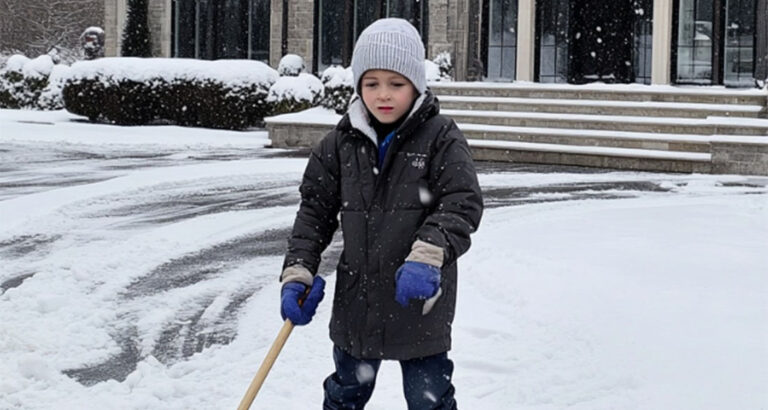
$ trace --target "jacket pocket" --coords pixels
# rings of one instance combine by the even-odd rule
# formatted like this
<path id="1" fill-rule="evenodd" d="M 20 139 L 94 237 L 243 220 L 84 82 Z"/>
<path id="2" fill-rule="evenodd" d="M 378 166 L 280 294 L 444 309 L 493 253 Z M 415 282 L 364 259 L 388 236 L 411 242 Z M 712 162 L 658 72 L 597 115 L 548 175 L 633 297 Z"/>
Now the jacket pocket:
<path id="1" fill-rule="evenodd" d="M 337 268 L 337 279 L 335 289 L 335 294 L 334 298 L 336 302 L 347 306 L 354 298 L 354 288 L 356 288 L 359 281 L 360 273 L 351 270 L 342 252 Z"/>

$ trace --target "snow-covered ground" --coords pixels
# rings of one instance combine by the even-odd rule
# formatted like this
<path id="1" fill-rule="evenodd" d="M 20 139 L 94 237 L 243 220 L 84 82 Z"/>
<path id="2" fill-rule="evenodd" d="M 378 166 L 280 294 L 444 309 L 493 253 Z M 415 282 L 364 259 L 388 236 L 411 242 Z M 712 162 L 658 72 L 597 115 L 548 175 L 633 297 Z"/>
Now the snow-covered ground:
<path id="1" fill-rule="evenodd" d="M 0 111 L 0 409 L 235 409 L 280 327 L 277 277 L 298 198 L 297 189 L 305 159 L 287 152 L 263 148 L 269 141 L 263 131 L 233 132 L 171 127 L 120 127 L 87 124 L 65 112 Z M 768 409 L 768 216 L 768 177 L 677 175 L 479 163 L 488 208 L 471 250 L 459 260 L 460 284 L 452 352 L 458 403 L 462 409 Z M 323 380 L 333 368 L 327 331 L 332 295 L 328 294 L 311 325 L 295 329 L 252 408 L 264 409 L 320 408 Z M 404 409 L 397 363 L 384 363 L 369 409 Z M 341 245 L 335 241 L 321 270 L 333 290 L 332 263 Z"/>

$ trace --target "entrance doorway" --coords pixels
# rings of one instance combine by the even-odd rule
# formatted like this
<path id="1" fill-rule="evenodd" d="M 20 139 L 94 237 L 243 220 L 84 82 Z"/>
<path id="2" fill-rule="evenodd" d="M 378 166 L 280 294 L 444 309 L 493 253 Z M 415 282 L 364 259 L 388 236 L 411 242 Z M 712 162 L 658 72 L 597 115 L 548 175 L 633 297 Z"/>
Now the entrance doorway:
<path id="1" fill-rule="evenodd" d="M 625 0 L 615 1 L 593 0 L 582 0 L 572 2 L 573 6 L 571 59 L 570 60 L 570 82 L 577 84 L 599 81 L 609 83 L 628 83 L 633 81 L 632 70 L 632 31 L 628 28 L 632 27 L 632 2 Z"/>
<path id="2" fill-rule="evenodd" d="M 564 82 L 578 84 L 593 82 L 618 83 L 650 83 L 652 34 L 652 0 L 539 0 L 537 4 L 537 46 L 536 66 L 537 80 L 541 82 Z"/>

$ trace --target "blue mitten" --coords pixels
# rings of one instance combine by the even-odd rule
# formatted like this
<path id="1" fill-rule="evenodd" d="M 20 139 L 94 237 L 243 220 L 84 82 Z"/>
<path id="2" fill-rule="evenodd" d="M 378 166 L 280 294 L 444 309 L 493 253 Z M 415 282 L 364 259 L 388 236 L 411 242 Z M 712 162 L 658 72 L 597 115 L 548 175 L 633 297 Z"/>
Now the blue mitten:
<path id="1" fill-rule="evenodd" d="M 395 276 L 396 284 L 395 298 L 397 302 L 406 307 L 411 299 L 427 299 L 433 297 L 438 291 L 440 284 L 440 280 L 441 272 L 439 268 L 425 263 L 410 261 L 406 261 L 397 271 Z"/>
<path id="2" fill-rule="evenodd" d="M 281 292 L 281 315 L 284 320 L 288 319 L 295 325 L 305 325 L 310 322 L 316 311 L 318 305 L 324 296 L 325 281 L 319 276 L 315 276 L 311 290 L 307 294 L 307 286 L 299 282 L 288 282 L 283 285 Z M 303 299 L 303 303 L 299 302 Z"/>

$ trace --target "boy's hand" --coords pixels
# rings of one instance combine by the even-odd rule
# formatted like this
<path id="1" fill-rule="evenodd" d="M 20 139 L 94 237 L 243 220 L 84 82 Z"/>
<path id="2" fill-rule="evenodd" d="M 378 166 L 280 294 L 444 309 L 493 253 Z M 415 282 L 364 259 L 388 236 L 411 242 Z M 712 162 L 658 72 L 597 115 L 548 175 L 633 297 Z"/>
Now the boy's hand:
<path id="1" fill-rule="evenodd" d="M 411 299 L 426 299 L 431 298 L 437 294 L 440 286 L 440 279 L 441 273 L 440 269 L 432 265 L 424 263 L 412 261 L 407 261 L 396 271 L 396 287 L 395 298 L 398 303 L 405 307 L 407 307 Z M 424 314 L 428 313 L 425 310 Z"/>
<path id="2" fill-rule="evenodd" d="M 311 289 L 307 295 L 307 285 L 299 282 L 288 282 L 283 285 L 281 292 L 281 315 L 283 320 L 288 319 L 295 325 L 305 325 L 310 322 L 316 311 L 318 305 L 324 296 L 325 281 L 319 276 L 315 276 L 313 282 Z M 303 304 L 299 302 L 303 300 Z"/>

